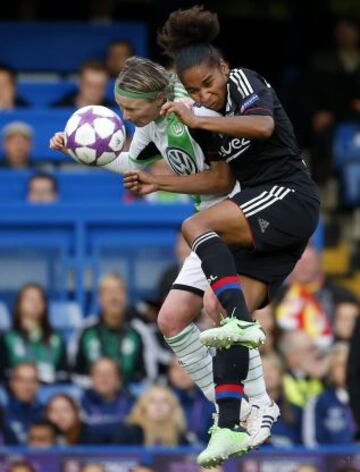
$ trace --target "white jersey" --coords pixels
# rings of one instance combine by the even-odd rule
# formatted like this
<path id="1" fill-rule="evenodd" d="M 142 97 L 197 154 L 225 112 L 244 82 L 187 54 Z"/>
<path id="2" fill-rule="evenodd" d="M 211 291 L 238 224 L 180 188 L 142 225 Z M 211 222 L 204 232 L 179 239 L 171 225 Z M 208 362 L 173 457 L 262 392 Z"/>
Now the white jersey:
<path id="1" fill-rule="evenodd" d="M 175 174 L 182 175 L 195 174 L 209 169 L 211 160 L 217 160 L 217 150 L 212 146 L 210 133 L 199 130 L 193 130 L 188 128 L 174 116 L 167 118 L 161 118 L 141 128 L 136 127 L 129 151 L 120 153 L 119 157 L 104 167 L 112 171 L 122 174 L 127 171 L 142 168 L 155 160 L 164 159 Z M 198 195 L 194 196 L 197 205 L 197 209 L 201 210 L 225 199 L 229 195 L 218 194 L 214 195 Z M 194 113 L 199 116 L 221 116 L 217 113 L 203 107 L 193 107 Z M 235 194 L 241 189 L 237 182 L 231 194 Z"/>

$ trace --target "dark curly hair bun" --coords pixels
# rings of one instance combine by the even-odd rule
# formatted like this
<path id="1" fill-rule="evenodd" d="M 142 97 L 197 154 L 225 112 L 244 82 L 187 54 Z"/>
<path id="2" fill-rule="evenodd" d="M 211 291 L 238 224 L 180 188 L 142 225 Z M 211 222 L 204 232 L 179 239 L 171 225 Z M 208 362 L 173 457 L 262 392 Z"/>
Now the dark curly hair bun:
<path id="1" fill-rule="evenodd" d="M 203 6 L 198 5 L 188 9 L 181 9 L 171 13 L 163 28 L 158 33 L 158 43 L 163 49 L 165 54 L 172 58 L 182 49 L 194 46 L 210 44 L 219 34 L 220 28 L 217 14 L 204 9 Z"/>

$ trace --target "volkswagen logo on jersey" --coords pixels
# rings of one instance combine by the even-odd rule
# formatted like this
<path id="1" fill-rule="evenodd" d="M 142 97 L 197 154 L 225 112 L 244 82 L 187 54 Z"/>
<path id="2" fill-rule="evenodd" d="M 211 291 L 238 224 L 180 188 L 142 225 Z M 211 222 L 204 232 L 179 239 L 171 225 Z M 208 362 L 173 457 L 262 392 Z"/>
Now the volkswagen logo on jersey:
<path id="1" fill-rule="evenodd" d="M 167 148 L 166 152 L 169 164 L 175 173 L 179 175 L 188 175 L 197 173 L 199 171 L 195 162 L 188 153 L 181 149 L 172 147 L 173 148 Z"/>

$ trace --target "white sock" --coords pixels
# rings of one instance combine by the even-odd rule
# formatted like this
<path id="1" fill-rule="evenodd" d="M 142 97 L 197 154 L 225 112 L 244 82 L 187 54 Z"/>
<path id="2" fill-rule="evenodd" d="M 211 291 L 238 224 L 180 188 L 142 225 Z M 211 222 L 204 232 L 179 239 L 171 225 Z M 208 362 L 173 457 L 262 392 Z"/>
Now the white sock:
<path id="1" fill-rule="evenodd" d="M 251 405 L 256 404 L 263 404 L 270 405 L 272 402 L 267 392 L 263 374 L 263 369 L 260 354 L 258 349 L 250 349 L 249 352 L 249 371 L 247 376 L 244 382 L 244 392 L 247 396 Z"/>
<path id="2" fill-rule="evenodd" d="M 196 384 L 202 391 L 209 401 L 215 403 L 215 398 L 213 372 L 212 357 L 209 351 L 199 340 L 200 331 L 194 323 L 192 323 L 174 337 L 165 337 L 166 341 L 176 355 L 180 363 Z"/>

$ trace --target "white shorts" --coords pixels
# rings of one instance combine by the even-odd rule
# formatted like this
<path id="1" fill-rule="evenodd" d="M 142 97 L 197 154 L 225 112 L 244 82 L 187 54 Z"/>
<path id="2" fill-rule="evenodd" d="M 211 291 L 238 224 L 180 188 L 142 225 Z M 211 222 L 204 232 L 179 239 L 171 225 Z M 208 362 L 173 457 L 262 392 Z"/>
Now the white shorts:
<path id="1" fill-rule="evenodd" d="M 196 294 L 202 297 L 205 291 L 209 286 L 209 285 L 201 267 L 201 261 L 197 255 L 193 252 L 192 251 L 188 257 L 185 260 L 183 265 L 177 277 L 172 286 L 172 290 L 173 289 L 185 290 Z"/>

